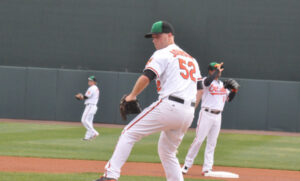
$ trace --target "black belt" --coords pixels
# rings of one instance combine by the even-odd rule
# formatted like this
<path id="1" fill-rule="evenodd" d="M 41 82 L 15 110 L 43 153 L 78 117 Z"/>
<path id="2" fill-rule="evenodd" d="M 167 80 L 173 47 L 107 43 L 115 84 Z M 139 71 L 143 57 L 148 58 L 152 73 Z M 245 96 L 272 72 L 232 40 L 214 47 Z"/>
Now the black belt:
<path id="1" fill-rule="evenodd" d="M 214 114 L 218 114 L 222 112 L 218 110 L 210 110 L 207 108 L 203 109 L 207 112 L 213 113 Z"/>
<path id="2" fill-rule="evenodd" d="M 183 99 L 173 96 L 169 96 L 168 99 L 179 103 L 184 104 L 185 101 Z M 195 102 L 192 102 L 191 105 L 193 107 L 195 107 Z"/>

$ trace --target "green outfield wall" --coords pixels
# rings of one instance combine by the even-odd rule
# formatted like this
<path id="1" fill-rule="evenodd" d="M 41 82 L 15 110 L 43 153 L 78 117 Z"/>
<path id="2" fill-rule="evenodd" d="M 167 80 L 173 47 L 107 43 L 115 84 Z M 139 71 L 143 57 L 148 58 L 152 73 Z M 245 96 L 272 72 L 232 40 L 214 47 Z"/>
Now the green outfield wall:
<path id="1" fill-rule="evenodd" d="M 77 101 L 74 97 L 75 93 L 84 92 L 87 88 L 87 77 L 90 75 L 95 75 L 99 81 L 100 95 L 99 109 L 93 121 L 101 123 L 125 124 L 129 123 L 121 121 L 119 110 L 119 101 L 123 94 L 129 93 L 140 73 L 109 72 L 103 71 L 57 69 L 35 68 L 13 67 L 1 66 L 0 69 L 0 117 L 2 118 L 67 121 L 79 122 L 84 108 L 83 102 Z M 296 132 L 300 132 L 300 82 L 241 79 L 237 79 L 241 85 L 239 92 L 232 103 L 227 103 L 223 115 L 223 122 L 222 127 L 229 129 L 274 130 Z M 152 82 L 148 88 L 139 96 L 140 102 L 143 108 L 145 108 L 158 98 L 154 82 Z M 195 128 L 197 115 L 197 112 L 193 125 Z"/>
<path id="2" fill-rule="evenodd" d="M 224 76 L 237 78 L 252 79 L 300 81 L 300 50 L 300 0 L 295 0 L 161 0 L 0 0 L 0 65 L 7 66 L 36 67 L 127 72 L 138 72 L 142 69 L 154 50 L 151 41 L 143 38 L 144 34 L 149 31 L 152 23 L 158 20 L 167 20 L 175 26 L 175 37 L 176 43 L 197 59 L 204 73 L 209 62 L 214 61 L 224 61 L 226 69 Z"/>

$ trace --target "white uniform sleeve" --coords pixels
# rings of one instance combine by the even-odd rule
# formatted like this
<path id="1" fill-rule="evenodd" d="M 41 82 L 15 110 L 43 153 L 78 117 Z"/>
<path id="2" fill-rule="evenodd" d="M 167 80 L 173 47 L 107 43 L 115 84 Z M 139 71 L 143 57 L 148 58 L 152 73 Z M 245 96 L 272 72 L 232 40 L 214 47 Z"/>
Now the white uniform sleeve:
<path id="1" fill-rule="evenodd" d="M 89 98 L 90 97 L 92 96 L 93 92 L 93 88 L 91 87 L 89 88 L 88 89 L 85 94 L 85 96 Z"/>
<path id="2" fill-rule="evenodd" d="M 168 61 L 164 58 L 163 54 L 159 52 L 155 52 L 147 63 L 144 70 L 148 69 L 154 72 L 155 73 L 157 78 L 161 77 L 160 76 L 164 71 L 167 65 Z"/>

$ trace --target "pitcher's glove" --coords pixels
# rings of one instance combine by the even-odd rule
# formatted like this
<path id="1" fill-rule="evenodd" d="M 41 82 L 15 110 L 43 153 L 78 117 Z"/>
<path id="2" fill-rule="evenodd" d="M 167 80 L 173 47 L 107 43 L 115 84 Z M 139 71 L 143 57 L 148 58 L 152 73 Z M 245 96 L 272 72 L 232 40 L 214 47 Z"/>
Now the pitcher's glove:
<path id="1" fill-rule="evenodd" d="M 84 98 L 83 94 L 79 93 L 75 95 L 75 98 L 78 100 L 83 100 Z"/>
<path id="2" fill-rule="evenodd" d="M 224 83 L 224 88 L 231 90 L 233 90 L 237 91 L 238 90 L 240 86 L 236 80 L 232 79 L 227 79 L 229 80 L 225 80 Z"/>
<path id="3" fill-rule="evenodd" d="M 135 100 L 127 102 L 125 99 L 127 96 L 128 95 L 125 95 L 121 98 L 120 103 L 120 113 L 123 120 L 126 121 L 127 119 L 127 115 L 130 114 L 137 114 L 141 112 L 141 108 L 139 103 L 138 100 Z"/>

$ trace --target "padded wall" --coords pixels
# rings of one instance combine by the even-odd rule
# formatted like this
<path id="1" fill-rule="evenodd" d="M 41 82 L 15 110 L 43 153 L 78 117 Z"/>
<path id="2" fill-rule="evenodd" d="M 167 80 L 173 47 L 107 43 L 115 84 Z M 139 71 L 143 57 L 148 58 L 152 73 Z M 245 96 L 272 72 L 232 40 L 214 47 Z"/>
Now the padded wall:
<path id="1" fill-rule="evenodd" d="M 121 120 L 119 112 L 119 101 L 122 96 L 130 92 L 136 80 L 140 74 L 133 73 L 97 71 L 90 71 L 55 69 L 29 68 L 9 67 L 0 67 L 0 83 L 1 87 L 0 92 L 1 97 L 0 104 L 0 117 L 5 118 L 28 119 L 70 121 L 80 122 L 84 107 L 83 102 L 75 100 L 74 95 L 79 92 L 84 93 L 88 87 L 87 82 L 87 76 L 94 75 L 97 77 L 100 90 L 100 101 L 98 105 L 99 108 L 94 120 L 96 122 L 118 124 L 128 124 Z M 241 85 L 241 87 L 233 102 L 226 103 L 223 115 L 223 120 L 222 127 L 230 129 L 271 130 L 276 130 L 296 132 L 300 132 L 300 82 L 276 81 L 241 79 L 237 79 Z M 154 82 L 152 82 L 139 97 L 142 107 L 145 108 L 158 98 Z M 193 125 L 195 128 L 199 109 L 198 107 Z M 134 117 L 130 115 L 130 120 Z"/>

